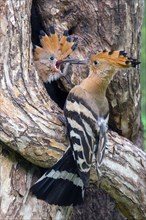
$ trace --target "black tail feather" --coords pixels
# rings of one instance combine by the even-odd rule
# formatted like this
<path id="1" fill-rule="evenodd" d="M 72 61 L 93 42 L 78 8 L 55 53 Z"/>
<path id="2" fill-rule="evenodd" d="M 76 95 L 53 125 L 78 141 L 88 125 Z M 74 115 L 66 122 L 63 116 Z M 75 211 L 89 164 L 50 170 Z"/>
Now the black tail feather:
<path id="1" fill-rule="evenodd" d="M 47 203 L 61 206 L 65 206 L 81 204 L 83 201 L 84 191 L 84 187 L 83 182 L 80 177 L 77 170 L 77 167 L 73 158 L 73 156 L 70 148 L 69 148 L 62 158 L 51 168 L 30 188 L 31 192 L 39 199 L 46 201 Z"/>

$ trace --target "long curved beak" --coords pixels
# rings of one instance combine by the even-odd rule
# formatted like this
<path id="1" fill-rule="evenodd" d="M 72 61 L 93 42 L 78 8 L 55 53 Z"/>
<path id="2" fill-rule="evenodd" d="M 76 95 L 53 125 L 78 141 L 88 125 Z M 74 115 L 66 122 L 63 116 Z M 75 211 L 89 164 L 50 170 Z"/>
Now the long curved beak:
<path id="1" fill-rule="evenodd" d="M 61 63 L 67 63 L 67 62 L 71 64 L 81 64 L 86 65 L 90 62 L 89 61 L 88 59 L 84 60 L 74 59 L 66 59 L 61 61 L 63 62 Z"/>

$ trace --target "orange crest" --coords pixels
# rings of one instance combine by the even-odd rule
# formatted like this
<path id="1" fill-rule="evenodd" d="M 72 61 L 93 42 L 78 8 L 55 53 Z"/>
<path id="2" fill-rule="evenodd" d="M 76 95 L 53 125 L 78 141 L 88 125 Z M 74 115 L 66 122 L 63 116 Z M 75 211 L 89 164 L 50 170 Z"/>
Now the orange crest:
<path id="1" fill-rule="evenodd" d="M 40 41 L 42 48 L 37 46 L 34 47 L 34 56 L 35 60 L 39 59 L 39 55 L 42 53 L 46 53 L 53 54 L 56 58 L 58 60 L 62 60 L 69 56 L 76 48 L 77 46 L 77 40 L 79 39 L 75 38 L 71 39 L 72 38 L 68 36 L 68 32 L 69 31 L 65 30 L 63 35 L 60 40 L 58 36 L 55 32 L 55 30 L 53 26 L 52 25 L 49 29 L 49 35 L 47 35 L 44 31 L 40 31 L 40 36 L 39 34 Z"/>
<path id="2" fill-rule="evenodd" d="M 141 63 L 136 59 L 134 59 L 130 57 L 128 57 L 126 52 L 122 50 L 123 51 L 109 51 L 111 52 L 104 51 L 97 54 L 92 55 L 91 58 L 91 62 L 99 61 L 99 62 L 101 61 L 106 62 L 118 68 L 122 68 L 137 67 L 135 66 Z"/>

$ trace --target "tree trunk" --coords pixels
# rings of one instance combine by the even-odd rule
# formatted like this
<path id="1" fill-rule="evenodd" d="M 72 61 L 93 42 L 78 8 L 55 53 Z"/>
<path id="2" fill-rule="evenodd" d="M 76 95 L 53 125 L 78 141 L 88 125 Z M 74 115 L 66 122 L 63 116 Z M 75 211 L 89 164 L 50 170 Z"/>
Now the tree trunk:
<path id="1" fill-rule="evenodd" d="M 0 137 L 3 143 L 20 154 L 29 161 L 37 165 L 44 167 L 49 167 L 62 155 L 67 146 L 64 127 L 58 118 L 63 112 L 47 94 L 33 64 L 32 49 L 30 37 L 30 24 L 31 0 L 2 0 L 0 5 L 1 17 L 1 47 L 2 54 L 0 62 L 1 68 L 0 108 L 1 112 L 1 130 Z M 73 34 L 79 37 L 79 49 L 75 52 L 75 56 L 82 58 L 90 51 L 97 51 L 97 49 L 124 49 L 133 56 L 139 57 L 140 35 L 143 6 L 143 0 L 127 1 L 129 0 L 114 1 L 110 0 L 106 1 L 56 1 L 40 0 L 34 2 L 43 18 L 44 26 L 48 26 L 53 23 L 58 33 L 67 28 Z M 115 200 L 123 214 L 130 219 L 146 219 L 144 210 L 146 209 L 146 190 L 145 183 L 146 179 L 145 172 L 146 168 L 145 163 L 145 154 L 128 141 L 114 133 L 111 133 L 108 145 L 110 147 L 103 167 L 102 168 L 104 176 L 101 177 L 99 186 L 111 195 Z M 4 154 L 1 155 L 1 164 L 2 168 L 1 177 L 1 219 L 66 219 L 71 216 L 71 208 L 61 209 L 54 206 L 50 206 L 28 194 L 30 186 L 34 181 L 33 176 L 34 170 L 40 171 L 32 165 L 10 151 L 12 155 L 8 156 L 4 149 Z M 138 146 L 142 147 L 142 143 L 140 117 L 140 103 L 139 70 L 131 70 L 127 72 L 123 72 L 115 77 L 108 90 L 107 95 L 111 110 L 110 123 L 110 127 L 114 130 L 133 141 Z M 123 219 L 118 212 L 105 205 L 107 203 L 115 206 L 113 201 L 109 202 L 110 198 L 106 193 L 105 196 L 104 205 L 98 203 L 105 193 L 100 190 L 98 202 L 94 194 L 90 201 L 89 198 L 93 191 L 98 189 L 96 185 L 89 192 L 85 205 L 75 208 L 72 218 L 87 216 L 86 209 L 91 214 L 87 208 L 87 203 L 92 211 L 94 220 L 96 215 L 100 216 L 100 219 L 109 219 L 115 215 L 115 219 Z M 88 73 L 88 67 L 73 66 L 69 84 L 65 79 L 61 79 L 67 91 L 74 85 L 80 82 Z M 92 209 L 97 206 L 104 207 L 104 214 L 102 217 L 102 211 Z M 123 170 L 121 169 L 122 163 L 127 164 Z M 120 168 L 121 172 L 117 172 L 116 166 Z M 91 178 L 95 184 L 94 173 Z M 138 174 L 135 167 L 138 167 Z M 139 200 L 142 205 L 139 207 Z M 111 213 L 107 215 L 109 209 Z"/>
<path id="2" fill-rule="evenodd" d="M 39 165 L 48 166 L 54 161 L 49 160 L 57 157 L 59 158 L 61 154 L 65 149 L 65 133 L 61 122 L 57 118 L 57 114 L 62 114 L 62 110 L 54 103 L 46 93 L 45 89 L 34 68 L 32 56 L 32 47 L 30 39 L 30 17 L 31 1 L 17 1 L 18 5 L 14 3 L 16 2 L 7 0 L 2 8 L 2 33 L 1 42 L 3 54 L 1 58 L 1 67 L 2 71 L 1 82 L 1 93 L 0 97 L 1 111 L 1 119 L 2 123 L 1 140 L 29 160 Z"/>

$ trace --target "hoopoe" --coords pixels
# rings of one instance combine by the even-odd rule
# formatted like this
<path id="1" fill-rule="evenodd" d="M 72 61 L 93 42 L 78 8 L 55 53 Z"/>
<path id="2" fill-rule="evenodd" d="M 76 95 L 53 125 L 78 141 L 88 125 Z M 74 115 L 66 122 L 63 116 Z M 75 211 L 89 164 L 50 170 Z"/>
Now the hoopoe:
<path id="1" fill-rule="evenodd" d="M 69 140 L 69 146 L 67 150 L 60 160 L 43 175 L 31 188 L 32 193 L 36 195 L 37 198 L 45 201 L 50 204 L 65 206 L 81 204 L 84 199 L 84 191 L 89 185 L 90 170 L 93 162 L 93 157 L 95 158 L 97 169 L 98 171 L 103 161 L 105 150 L 107 137 L 106 136 L 108 125 L 109 106 L 105 94 L 108 86 L 116 72 L 119 70 L 131 67 L 136 67 L 140 62 L 135 59 L 128 57 L 126 51 L 104 51 L 93 55 L 92 55 L 89 63 L 90 71 L 89 76 L 76 86 L 70 91 L 65 104 L 64 113 L 67 123 L 67 132 Z"/>
<path id="2" fill-rule="evenodd" d="M 68 36 L 68 32 L 66 29 L 63 34 L 63 35 L 60 40 L 58 36 L 55 32 L 54 26 L 50 26 L 49 31 L 49 35 L 48 35 L 43 31 L 41 30 L 39 35 L 41 47 L 34 45 L 33 51 L 34 53 L 34 61 L 39 74 L 42 79 L 45 83 L 49 82 L 49 83 L 53 81 L 58 79 L 66 74 L 66 69 L 65 67 L 63 72 L 61 69 L 61 64 L 67 62 L 65 63 L 70 62 L 70 58 L 66 61 L 63 61 L 76 49 L 77 45 L 78 37 L 74 37 L 72 40 L 70 36 Z"/>

